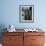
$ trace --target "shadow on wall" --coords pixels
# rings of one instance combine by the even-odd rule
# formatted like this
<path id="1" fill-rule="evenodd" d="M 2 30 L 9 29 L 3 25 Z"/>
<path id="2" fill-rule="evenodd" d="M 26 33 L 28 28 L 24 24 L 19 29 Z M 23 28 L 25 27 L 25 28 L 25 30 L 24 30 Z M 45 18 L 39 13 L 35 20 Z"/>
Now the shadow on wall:
<path id="1" fill-rule="evenodd" d="M 5 29 L 5 31 L 2 29 L 6 28 L 4 24 L 0 24 L 0 43 L 2 43 L 2 40 L 3 32 L 7 31 Z"/>

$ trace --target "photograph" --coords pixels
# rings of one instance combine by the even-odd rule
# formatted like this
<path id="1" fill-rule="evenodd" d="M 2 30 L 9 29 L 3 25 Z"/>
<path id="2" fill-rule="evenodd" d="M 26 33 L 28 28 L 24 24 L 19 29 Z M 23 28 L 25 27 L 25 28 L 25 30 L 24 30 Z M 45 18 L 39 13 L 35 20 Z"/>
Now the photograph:
<path id="1" fill-rule="evenodd" d="M 34 5 L 20 5 L 19 8 L 19 18 L 20 22 L 34 22 Z"/>

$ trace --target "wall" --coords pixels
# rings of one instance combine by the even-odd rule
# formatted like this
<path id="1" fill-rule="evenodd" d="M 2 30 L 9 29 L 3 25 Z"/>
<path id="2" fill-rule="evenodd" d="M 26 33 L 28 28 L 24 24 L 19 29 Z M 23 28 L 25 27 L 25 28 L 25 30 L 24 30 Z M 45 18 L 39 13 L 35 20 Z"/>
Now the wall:
<path id="1" fill-rule="evenodd" d="M 1 3 L 1 10 L 0 21 L 0 25 L 3 24 L 7 26 L 7 25 L 12 24 L 17 28 L 23 28 L 36 27 L 40 27 L 38 26 L 45 27 L 46 29 L 46 21 L 45 23 L 46 17 L 46 12 L 45 14 L 46 10 L 46 5 L 45 7 L 46 1 L 42 0 L 43 1 L 39 0 L 22 0 L 24 1 L 20 0 L 2 0 Z M 19 20 L 19 5 L 34 5 L 34 23 L 20 23 Z"/>

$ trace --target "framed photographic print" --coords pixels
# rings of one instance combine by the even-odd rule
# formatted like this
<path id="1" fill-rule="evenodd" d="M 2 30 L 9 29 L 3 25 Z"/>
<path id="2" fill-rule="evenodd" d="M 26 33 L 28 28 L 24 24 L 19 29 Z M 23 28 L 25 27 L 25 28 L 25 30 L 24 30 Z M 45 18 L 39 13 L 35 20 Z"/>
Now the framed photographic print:
<path id="1" fill-rule="evenodd" d="M 26 22 L 24 23 L 30 22 L 34 22 L 34 5 L 19 5 L 19 21 L 22 22 Z"/>

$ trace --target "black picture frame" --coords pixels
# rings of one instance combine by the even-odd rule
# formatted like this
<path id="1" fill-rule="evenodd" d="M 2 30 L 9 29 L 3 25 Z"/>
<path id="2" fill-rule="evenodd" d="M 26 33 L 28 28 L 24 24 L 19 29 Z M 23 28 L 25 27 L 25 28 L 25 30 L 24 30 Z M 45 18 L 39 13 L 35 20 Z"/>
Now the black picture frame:
<path id="1" fill-rule="evenodd" d="M 34 22 L 34 5 L 19 5 L 19 22 L 28 23 Z"/>

